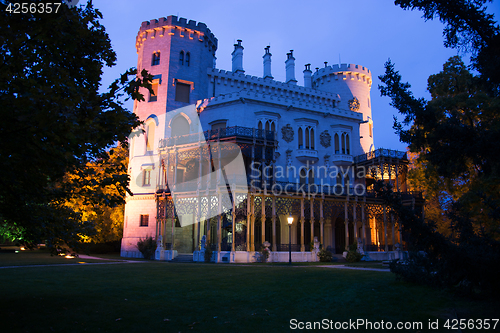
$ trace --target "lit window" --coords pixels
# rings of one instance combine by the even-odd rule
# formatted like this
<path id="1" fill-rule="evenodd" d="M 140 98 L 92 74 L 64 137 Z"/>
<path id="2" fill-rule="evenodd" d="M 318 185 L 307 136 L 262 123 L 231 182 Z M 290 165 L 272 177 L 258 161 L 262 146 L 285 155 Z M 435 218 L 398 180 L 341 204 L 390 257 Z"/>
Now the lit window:
<path id="1" fill-rule="evenodd" d="M 159 65 L 160 63 L 160 52 L 154 52 L 152 56 L 152 64 L 151 64 L 152 66 Z"/>
<path id="2" fill-rule="evenodd" d="M 149 215 L 140 215 L 140 226 L 143 227 L 147 227 L 149 223 Z"/>
<path id="3" fill-rule="evenodd" d="M 149 101 L 149 102 L 153 102 L 157 101 L 158 87 L 158 83 L 152 83 L 152 92 L 150 92 Z"/>
<path id="4" fill-rule="evenodd" d="M 143 170 L 143 186 L 150 186 L 151 184 L 151 170 L 149 169 L 145 169 L 147 170 Z"/>
<path id="5" fill-rule="evenodd" d="M 190 101 L 190 92 L 191 86 L 188 84 L 177 82 L 176 85 L 175 101 L 183 102 L 185 103 L 189 103 Z"/>
<path id="6" fill-rule="evenodd" d="M 149 121 L 146 128 L 146 151 L 153 151 L 154 145 L 155 129 L 155 125 L 156 125 L 154 121 Z"/>
<path id="7" fill-rule="evenodd" d="M 371 123 L 369 123 L 369 136 L 372 137 L 373 137 L 373 127 Z"/>

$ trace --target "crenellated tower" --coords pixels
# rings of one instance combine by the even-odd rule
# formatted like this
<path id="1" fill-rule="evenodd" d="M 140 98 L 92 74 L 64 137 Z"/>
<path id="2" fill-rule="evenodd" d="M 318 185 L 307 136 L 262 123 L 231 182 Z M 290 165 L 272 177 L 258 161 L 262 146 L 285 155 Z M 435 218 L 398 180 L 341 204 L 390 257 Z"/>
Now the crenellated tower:
<path id="1" fill-rule="evenodd" d="M 203 23 L 174 16 L 170 16 L 143 22 L 136 38 L 136 48 L 138 55 L 138 70 L 146 69 L 154 76 L 153 89 L 156 93 L 153 97 L 147 90 L 142 91 L 145 96 L 146 102 L 135 104 L 134 111 L 142 121 L 152 114 L 158 115 L 194 103 L 198 100 L 207 98 L 208 86 L 208 80 L 206 70 L 215 66 L 215 54 L 217 47 L 217 39 L 207 26 Z"/>
<path id="2" fill-rule="evenodd" d="M 360 125 L 360 142 L 364 153 L 373 150 L 373 124 L 371 110 L 371 102 L 370 93 L 372 82 L 372 75 L 369 69 L 355 64 L 342 64 L 340 65 L 326 66 L 316 71 L 312 76 L 312 85 L 314 89 L 338 94 L 340 98 L 340 102 L 335 106 L 341 109 L 359 112 L 363 114 L 363 121 Z"/>

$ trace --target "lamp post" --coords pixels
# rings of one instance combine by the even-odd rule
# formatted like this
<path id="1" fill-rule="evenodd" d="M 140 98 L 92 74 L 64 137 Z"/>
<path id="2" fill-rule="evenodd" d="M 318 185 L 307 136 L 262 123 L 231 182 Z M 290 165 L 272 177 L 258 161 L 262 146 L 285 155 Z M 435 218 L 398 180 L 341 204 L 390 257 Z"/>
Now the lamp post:
<path id="1" fill-rule="evenodd" d="M 287 219 L 289 227 L 289 263 L 291 266 L 292 261 L 291 260 L 291 226 L 293 222 L 293 218 L 290 213 L 290 215 Z"/>

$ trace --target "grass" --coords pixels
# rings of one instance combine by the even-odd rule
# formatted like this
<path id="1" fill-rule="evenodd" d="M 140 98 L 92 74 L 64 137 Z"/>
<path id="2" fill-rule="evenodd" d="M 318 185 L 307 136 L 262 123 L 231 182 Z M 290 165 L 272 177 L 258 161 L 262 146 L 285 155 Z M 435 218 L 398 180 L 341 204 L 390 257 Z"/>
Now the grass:
<path id="1" fill-rule="evenodd" d="M 303 321 L 320 321 L 325 318 L 336 321 L 362 318 L 374 321 L 421 321 L 426 326 L 429 320 L 439 319 L 443 325 L 445 318 L 454 318 L 456 312 L 459 318 L 493 318 L 499 311 L 498 304 L 462 299 L 444 292 L 396 281 L 392 273 L 333 269 L 327 267 L 263 265 L 195 264 L 155 262 L 140 262 L 103 265 L 92 265 L 4 268 L 0 270 L 0 318 L 3 332 L 238 332 L 289 331 L 291 318 Z"/>

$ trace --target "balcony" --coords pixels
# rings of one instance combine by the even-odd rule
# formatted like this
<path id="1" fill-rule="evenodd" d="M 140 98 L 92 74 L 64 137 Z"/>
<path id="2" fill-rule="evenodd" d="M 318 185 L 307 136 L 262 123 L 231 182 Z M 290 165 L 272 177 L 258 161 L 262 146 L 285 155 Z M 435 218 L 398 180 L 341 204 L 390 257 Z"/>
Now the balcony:
<path id="1" fill-rule="evenodd" d="M 296 157 L 300 162 L 307 163 L 307 162 L 311 163 L 311 164 L 316 162 L 320 159 L 318 157 L 318 153 L 316 150 L 306 149 L 297 149 L 296 152 Z"/>
<path id="2" fill-rule="evenodd" d="M 237 126 L 223 128 L 215 130 L 209 130 L 199 133 L 194 133 L 181 136 L 171 137 L 160 140 L 159 147 L 161 148 L 170 147 L 176 145 L 191 144 L 200 142 L 204 143 L 206 141 L 216 141 L 222 139 L 233 137 L 237 137 L 250 139 L 254 138 L 257 140 L 265 140 L 271 143 L 276 140 L 276 132 L 245 127 Z"/>
<path id="3" fill-rule="evenodd" d="M 332 162 L 343 162 L 352 163 L 353 161 L 353 156 L 345 154 L 335 154 L 330 156 Z"/>

